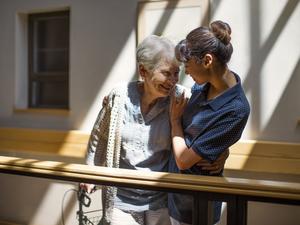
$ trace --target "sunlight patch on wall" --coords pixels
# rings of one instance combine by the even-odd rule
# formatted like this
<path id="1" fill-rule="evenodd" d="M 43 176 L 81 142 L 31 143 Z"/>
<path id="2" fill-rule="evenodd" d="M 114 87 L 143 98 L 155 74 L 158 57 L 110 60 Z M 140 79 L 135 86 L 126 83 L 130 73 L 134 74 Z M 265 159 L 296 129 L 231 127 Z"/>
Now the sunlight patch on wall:
<path id="1" fill-rule="evenodd" d="M 61 207 L 63 196 L 66 191 L 70 189 L 74 189 L 74 186 L 70 184 L 59 184 L 58 183 L 49 185 L 48 189 L 45 193 L 43 199 L 42 198 L 38 208 L 30 222 L 29 225 L 42 225 L 40 224 L 46 225 L 61 224 Z M 68 218 L 68 224 L 77 224 L 75 211 L 78 206 L 74 201 L 76 193 L 72 192 L 67 195 L 65 199 L 64 205 L 65 209 L 65 222 Z M 67 213 L 67 211 L 70 212 L 71 213 Z M 72 204 L 69 203 L 72 202 Z M 69 219 L 68 217 L 69 214 Z"/>
<path id="2" fill-rule="evenodd" d="M 135 43 L 135 33 L 133 30 L 124 46 L 120 51 L 120 53 L 112 67 L 112 69 L 106 77 L 108 77 L 103 84 L 96 97 L 94 102 L 91 106 L 85 118 L 79 128 L 81 130 L 86 131 L 90 131 L 96 118 L 96 117 L 100 110 L 99 106 L 99 102 L 102 102 L 103 97 L 109 94 L 112 89 L 122 83 L 130 82 L 135 75 L 136 66 L 135 51 L 136 48 Z"/>
<path id="3" fill-rule="evenodd" d="M 277 20 L 278 20 L 281 13 L 288 1 L 289 0 L 265 0 L 259 2 L 260 6 L 260 10 L 264 13 L 264 17 L 261 17 L 260 25 L 261 29 L 259 35 L 260 33 L 260 47 L 264 44 L 275 25 Z M 272 10 L 270 10 L 270 6 L 272 6 Z"/>
<path id="4" fill-rule="evenodd" d="M 271 49 L 262 67 L 262 75 L 260 84 L 261 88 L 261 105 L 260 107 L 262 111 L 261 116 L 261 129 L 264 129 L 267 125 L 280 99 L 283 94 L 288 83 L 292 76 L 293 71 L 300 57 L 300 47 L 299 43 L 300 35 L 300 31 L 298 28 L 300 17 L 300 6 L 298 3 L 298 9 L 295 9 L 293 14 L 289 18 Z M 273 19 L 277 20 L 280 18 L 275 18 Z"/>
<path id="5" fill-rule="evenodd" d="M 165 8 L 169 2 L 165 2 L 165 7 L 157 8 L 150 9 L 145 11 L 145 34 L 146 36 L 150 34 L 155 33 L 156 30 L 158 35 L 162 35 L 168 37 L 176 43 L 185 38 L 189 31 L 196 28 L 200 25 L 201 17 L 201 10 L 200 6 L 180 7 L 180 5 L 175 8 Z M 160 24 L 163 19 L 163 15 L 170 15 L 170 17 L 166 23 L 162 29 Z"/>
<path id="6" fill-rule="evenodd" d="M 224 1 L 211 1 L 212 5 L 212 10 L 213 14 L 210 21 L 218 20 L 222 20 L 228 23 L 231 27 L 232 31 L 231 37 L 231 41 L 234 50 L 231 59 L 229 63 L 229 68 L 235 72 L 238 73 L 242 80 L 244 81 L 251 65 L 251 56 L 250 52 L 252 47 L 250 43 L 250 38 L 252 37 L 251 28 L 251 17 L 249 8 L 251 7 L 250 2 L 245 1 L 228 0 Z M 239 10 L 232 10 L 233 5 Z"/>

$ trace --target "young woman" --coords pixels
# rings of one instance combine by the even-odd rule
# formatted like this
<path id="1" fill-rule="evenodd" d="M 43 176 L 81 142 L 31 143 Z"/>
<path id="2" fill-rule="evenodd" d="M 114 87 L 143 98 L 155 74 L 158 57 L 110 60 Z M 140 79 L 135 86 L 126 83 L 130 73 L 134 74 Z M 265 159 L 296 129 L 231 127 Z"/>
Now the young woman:
<path id="1" fill-rule="evenodd" d="M 176 55 L 178 60 L 184 63 L 185 67 L 185 72 L 191 76 L 196 83 L 192 90 L 192 95 L 188 102 L 183 95 L 178 98 L 173 95 L 170 110 L 171 132 L 172 136 L 173 154 L 170 160 L 169 167 L 169 172 L 203 175 L 210 175 L 202 168 L 194 165 L 200 160 L 205 159 L 211 162 L 215 161 L 220 155 L 240 138 L 247 121 L 250 112 L 250 108 L 242 87 L 240 77 L 228 68 L 227 64 L 230 60 L 233 49 L 232 45 L 230 41 L 231 29 L 227 23 L 220 21 L 216 21 L 211 23 L 209 27 L 199 27 L 190 32 L 185 39 L 176 46 Z M 169 211 L 171 218 L 172 224 L 192 224 L 193 197 L 189 196 L 176 194 L 169 194 Z M 220 217 L 221 203 L 214 201 L 214 224 L 218 221 Z M 221 176 L 223 171 L 216 175 Z"/>

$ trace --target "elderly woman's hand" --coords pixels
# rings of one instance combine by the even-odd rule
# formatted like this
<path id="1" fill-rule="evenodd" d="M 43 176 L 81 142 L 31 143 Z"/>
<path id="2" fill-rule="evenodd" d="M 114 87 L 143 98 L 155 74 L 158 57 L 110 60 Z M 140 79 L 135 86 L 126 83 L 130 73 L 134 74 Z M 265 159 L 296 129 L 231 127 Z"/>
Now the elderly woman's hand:
<path id="1" fill-rule="evenodd" d="M 109 96 L 104 96 L 102 103 L 102 107 L 106 107 L 104 106 L 108 105 L 109 101 Z"/>
<path id="2" fill-rule="evenodd" d="M 228 158 L 229 154 L 229 149 L 227 149 L 212 163 L 208 162 L 207 160 L 203 159 L 196 164 L 197 166 L 201 166 L 203 170 L 209 171 L 209 174 L 217 174 L 221 172 L 224 168 L 225 163 L 227 158 Z"/>
<path id="3" fill-rule="evenodd" d="M 96 186 L 94 184 L 80 183 L 79 185 L 81 189 L 85 190 L 87 193 L 92 193 L 96 191 Z"/>

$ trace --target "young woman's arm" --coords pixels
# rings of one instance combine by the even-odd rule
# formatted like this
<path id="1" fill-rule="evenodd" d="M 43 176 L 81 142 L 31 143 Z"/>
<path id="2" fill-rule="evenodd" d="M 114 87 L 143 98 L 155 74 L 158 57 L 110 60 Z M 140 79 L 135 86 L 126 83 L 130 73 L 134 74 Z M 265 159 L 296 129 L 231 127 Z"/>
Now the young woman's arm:
<path id="1" fill-rule="evenodd" d="M 202 158 L 191 149 L 188 148 L 185 142 L 181 120 L 183 112 L 188 100 L 185 96 L 185 95 L 184 91 L 183 94 L 177 97 L 175 93 L 171 96 L 170 115 L 171 130 L 172 142 L 173 150 L 176 162 L 177 165 L 180 170 L 184 170 L 189 168 L 191 167 L 202 159 Z"/>
<path id="2" fill-rule="evenodd" d="M 202 158 L 191 149 L 189 149 L 186 145 L 184 138 L 183 131 L 181 123 L 181 120 L 173 120 L 172 122 L 171 120 L 172 132 L 172 140 L 173 150 L 176 162 L 177 165 L 180 170 L 183 170 L 188 169 L 201 160 Z"/>
<path id="3" fill-rule="evenodd" d="M 173 150 L 177 166 L 182 170 L 187 169 L 199 163 L 203 170 L 208 170 L 212 174 L 218 173 L 223 170 L 227 157 L 228 159 L 229 152 L 228 148 L 237 141 L 240 137 L 243 129 L 247 120 L 247 118 L 243 116 L 238 116 L 231 112 L 227 113 L 222 116 L 222 120 L 216 122 L 213 126 L 200 136 L 193 142 L 192 146 L 188 147 L 185 142 L 181 120 L 186 103 L 184 96 L 177 97 L 173 96 L 171 101 L 170 112 L 170 117 L 171 125 Z"/>
<path id="4" fill-rule="evenodd" d="M 220 155 L 215 161 L 211 162 L 203 158 L 192 149 L 187 147 L 185 143 L 181 121 L 176 121 L 178 122 L 173 121 L 172 126 L 172 140 L 173 150 L 175 157 L 176 163 L 179 169 L 182 170 L 187 169 L 191 167 L 196 164 L 198 166 L 202 167 L 203 170 L 209 171 L 210 174 L 217 174 L 221 172 L 224 168 L 227 157 L 228 159 L 229 153 L 229 149 L 227 149 L 223 152 Z"/>

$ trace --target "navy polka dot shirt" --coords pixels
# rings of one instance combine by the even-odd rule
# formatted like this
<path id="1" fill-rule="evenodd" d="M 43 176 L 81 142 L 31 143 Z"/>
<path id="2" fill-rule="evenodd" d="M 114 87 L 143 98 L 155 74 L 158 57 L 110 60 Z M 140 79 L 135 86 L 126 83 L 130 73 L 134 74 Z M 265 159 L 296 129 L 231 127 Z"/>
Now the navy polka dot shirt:
<path id="1" fill-rule="evenodd" d="M 241 85 L 241 81 L 238 75 L 235 74 L 237 80 L 237 84 L 212 100 L 207 101 L 206 97 L 208 92 L 209 84 L 201 85 L 195 84 L 192 89 L 192 95 L 183 114 L 183 122 L 182 120 L 185 141 L 188 147 L 192 149 L 203 158 L 210 161 L 214 161 L 224 151 L 233 144 L 239 140 L 246 124 L 250 111 L 250 107 Z M 194 166 L 191 168 L 180 173 L 199 174 L 208 174 L 200 169 L 202 167 Z M 169 172 L 180 172 L 173 157 L 170 159 Z"/>

